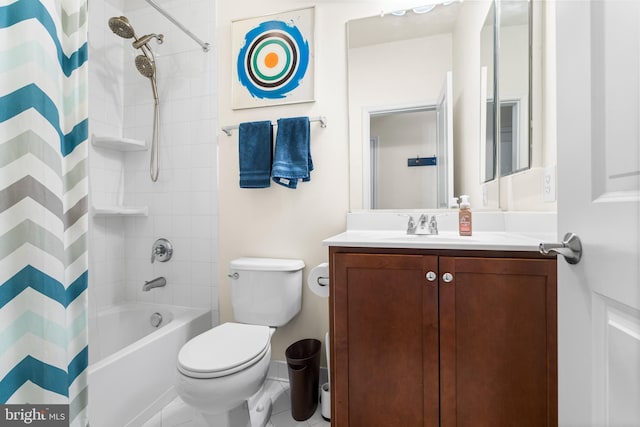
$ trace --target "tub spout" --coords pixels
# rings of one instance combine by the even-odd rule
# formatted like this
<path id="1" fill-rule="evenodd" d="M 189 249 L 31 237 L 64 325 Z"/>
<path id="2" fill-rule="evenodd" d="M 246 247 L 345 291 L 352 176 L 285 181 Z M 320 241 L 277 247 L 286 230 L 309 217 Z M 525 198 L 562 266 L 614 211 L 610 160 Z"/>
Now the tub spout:
<path id="1" fill-rule="evenodd" d="M 142 291 L 148 291 L 153 288 L 166 286 L 166 279 L 163 277 L 159 277 L 149 281 L 145 281 Z"/>

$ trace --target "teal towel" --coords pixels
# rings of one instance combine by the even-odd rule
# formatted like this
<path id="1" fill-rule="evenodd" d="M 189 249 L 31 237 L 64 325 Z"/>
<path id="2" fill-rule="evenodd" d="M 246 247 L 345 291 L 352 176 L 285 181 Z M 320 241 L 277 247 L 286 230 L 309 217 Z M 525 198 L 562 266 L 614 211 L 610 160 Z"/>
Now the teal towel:
<path id="1" fill-rule="evenodd" d="M 273 156 L 273 146 L 272 125 L 270 121 L 262 121 L 258 122 L 248 122 L 239 124 L 239 154 L 240 188 L 265 188 L 270 186 L 271 167 Z"/>
<path id="2" fill-rule="evenodd" d="M 310 126 L 308 117 L 291 118 L 279 119 L 277 123 L 278 127 L 277 131 L 274 158 L 271 175 L 274 182 L 289 188 L 295 189 L 299 180 L 306 182 L 310 180 L 310 173 L 313 169 L 313 165 L 310 150 Z"/>

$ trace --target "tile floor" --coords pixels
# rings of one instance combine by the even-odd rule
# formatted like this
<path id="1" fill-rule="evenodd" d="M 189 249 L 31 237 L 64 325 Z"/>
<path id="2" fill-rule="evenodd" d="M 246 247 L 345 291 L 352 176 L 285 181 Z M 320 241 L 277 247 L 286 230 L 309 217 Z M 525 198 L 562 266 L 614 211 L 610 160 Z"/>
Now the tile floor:
<path id="1" fill-rule="evenodd" d="M 330 423 L 323 419 L 320 412 L 320 405 L 315 413 L 312 417 L 305 421 L 300 422 L 293 419 L 291 415 L 291 410 L 289 390 L 289 382 L 272 379 L 268 379 L 265 385 L 265 392 L 269 394 L 273 403 L 271 420 L 267 423 L 267 427 L 330 427 Z M 153 418 L 143 425 L 143 427 L 204 427 L 192 419 L 190 410 L 179 397 L 166 406 L 160 413 L 156 414 Z"/>

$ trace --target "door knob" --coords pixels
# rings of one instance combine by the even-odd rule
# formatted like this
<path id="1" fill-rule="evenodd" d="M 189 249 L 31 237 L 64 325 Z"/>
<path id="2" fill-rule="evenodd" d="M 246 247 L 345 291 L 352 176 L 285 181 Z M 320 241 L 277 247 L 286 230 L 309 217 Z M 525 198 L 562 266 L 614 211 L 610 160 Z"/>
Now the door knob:
<path id="1" fill-rule="evenodd" d="M 436 273 L 432 271 L 430 271 L 426 273 L 426 278 L 429 282 L 433 282 L 437 277 Z"/>
<path id="2" fill-rule="evenodd" d="M 442 277 L 442 278 L 445 283 L 449 283 L 453 281 L 453 274 L 449 273 L 444 273 Z"/>
<path id="3" fill-rule="evenodd" d="M 564 256 L 566 261 L 570 264 L 577 264 L 580 260 L 582 256 L 582 246 L 579 237 L 573 233 L 566 233 L 562 242 L 560 243 L 539 243 L 539 252 L 545 255 L 552 255 L 559 254 Z"/>

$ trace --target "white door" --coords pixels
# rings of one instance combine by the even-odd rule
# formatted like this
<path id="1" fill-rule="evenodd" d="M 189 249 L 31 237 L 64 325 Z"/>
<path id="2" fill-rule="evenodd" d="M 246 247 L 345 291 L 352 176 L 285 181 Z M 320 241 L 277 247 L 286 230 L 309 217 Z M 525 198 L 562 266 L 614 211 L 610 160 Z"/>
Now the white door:
<path id="1" fill-rule="evenodd" d="M 437 208 L 449 208 L 449 202 L 453 196 L 453 132 L 452 71 L 447 71 L 436 109 L 437 115 L 437 163 L 438 177 Z"/>
<path id="2" fill-rule="evenodd" d="M 640 426 L 640 223 L 640 0 L 582 1 L 557 0 L 557 63 L 558 223 L 559 236 L 572 231 L 582 239 L 583 257 L 578 265 L 570 265 L 563 260 L 558 261 L 558 330 L 559 426 Z"/>

